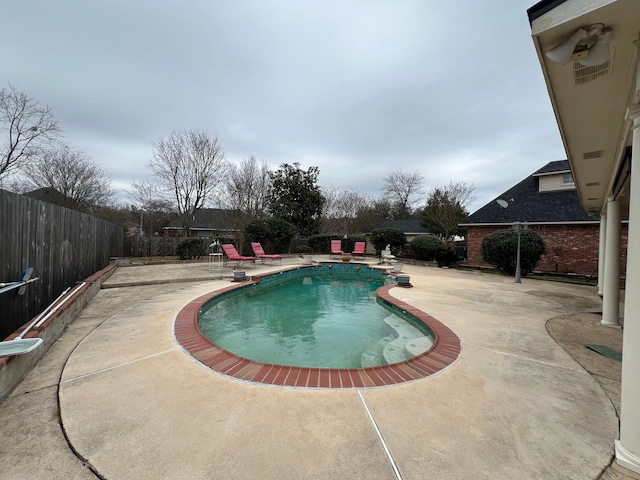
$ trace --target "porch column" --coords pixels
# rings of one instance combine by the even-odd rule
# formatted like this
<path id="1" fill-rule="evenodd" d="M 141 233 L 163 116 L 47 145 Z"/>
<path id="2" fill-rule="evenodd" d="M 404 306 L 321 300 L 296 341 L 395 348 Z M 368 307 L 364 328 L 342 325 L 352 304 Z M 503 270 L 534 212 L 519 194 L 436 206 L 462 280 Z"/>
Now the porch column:
<path id="1" fill-rule="evenodd" d="M 640 406 L 640 297 L 640 244 L 640 175 L 640 105 L 635 105 L 628 110 L 628 119 L 632 121 L 633 146 L 632 157 L 632 170 L 630 182 L 630 202 L 625 305 L 624 310 L 625 318 L 623 336 L 623 353 L 621 389 L 620 439 L 615 443 L 616 459 L 617 463 L 633 471 L 640 473 Z"/>
<path id="2" fill-rule="evenodd" d="M 620 328 L 619 319 L 620 260 L 620 244 L 621 226 L 620 201 L 609 197 L 607 202 L 606 219 L 606 231 L 604 269 L 603 302 L 603 312 L 601 325 L 606 326 Z"/>
<path id="3" fill-rule="evenodd" d="M 604 272 L 605 256 L 606 234 L 606 213 L 601 213 L 600 217 L 599 232 L 599 243 L 598 266 L 598 294 L 601 298 L 603 296 L 604 282 Z"/>

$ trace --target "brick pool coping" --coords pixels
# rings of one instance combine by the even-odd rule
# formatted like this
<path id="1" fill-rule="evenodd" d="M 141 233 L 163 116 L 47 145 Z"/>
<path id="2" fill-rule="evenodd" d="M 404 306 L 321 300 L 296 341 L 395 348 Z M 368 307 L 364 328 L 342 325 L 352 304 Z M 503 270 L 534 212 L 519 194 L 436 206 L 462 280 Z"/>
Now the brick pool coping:
<path id="1" fill-rule="evenodd" d="M 198 326 L 198 314 L 203 306 L 213 298 L 234 290 L 258 283 L 259 277 L 255 280 L 233 285 L 204 295 L 187 304 L 176 316 L 174 331 L 177 342 L 196 360 L 217 372 L 246 381 L 274 385 L 309 388 L 360 388 L 393 385 L 423 378 L 438 372 L 450 365 L 458 358 L 461 350 L 460 338 L 449 328 L 428 314 L 397 299 L 389 294 L 389 290 L 397 286 L 393 284 L 380 287 L 376 292 L 383 300 L 412 315 L 420 322 L 427 326 L 434 334 L 434 341 L 431 350 L 405 361 L 389 365 L 363 368 L 317 368 L 273 365 L 250 360 L 236 355 L 220 347 L 203 335 Z"/>

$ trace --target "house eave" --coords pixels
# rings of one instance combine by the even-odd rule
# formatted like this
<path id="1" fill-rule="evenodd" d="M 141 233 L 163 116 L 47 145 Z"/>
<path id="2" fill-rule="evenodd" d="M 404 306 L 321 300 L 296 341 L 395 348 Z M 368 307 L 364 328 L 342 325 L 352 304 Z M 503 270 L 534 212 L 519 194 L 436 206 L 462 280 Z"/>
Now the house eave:
<path id="1" fill-rule="evenodd" d="M 633 0 L 567 0 L 554 2 L 549 0 L 537 3 L 528 10 L 533 41 L 583 210 L 600 214 L 609 196 L 616 195 L 615 174 L 620 168 L 626 149 L 630 144 L 629 123 L 625 118 L 626 109 L 635 94 L 634 79 L 638 54 L 637 48 L 638 32 L 640 28 L 640 2 Z M 568 37 L 578 29 L 600 22 L 612 30 L 610 64 L 598 75 L 583 77 L 576 63 L 558 64 L 548 59 L 545 53 Z M 624 219 L 628 211 L 628 201 L 623 194 L 622 214 Z"/>
<path id="2" fill-rule="evenodd" d="M 557 7 L 559 5 L 565 2 L 567 0 L 543 0 L 530 7 L 527 11 L 528 16 L 530 24 L 535 20 L 541 16 Z"/>
<path id="3" fill-rule="evenodd" d="M 529 225 L 538 225 L 542 226 L 547 225 L 583 225 L 598 224 L 601 222 L 598 220 L 591 221 L 577 221 L 555 222 L 543 222 L 527 221 L 526 223 Z M 497 226 L 509 226 L 513 225 L 513 222 L 508 223 L 504 222 L 497 222 L 493 223 L 489 222 L 487 223 L 470 223 L 458 224 L 459 227 L 474 227 Z"/>

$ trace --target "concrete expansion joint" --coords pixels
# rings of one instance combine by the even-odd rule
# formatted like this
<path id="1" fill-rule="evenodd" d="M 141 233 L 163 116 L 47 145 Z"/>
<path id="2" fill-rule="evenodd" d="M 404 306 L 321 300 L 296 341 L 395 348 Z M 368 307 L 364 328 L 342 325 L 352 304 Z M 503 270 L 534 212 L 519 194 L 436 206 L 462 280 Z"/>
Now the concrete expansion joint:
<path id="1" fill-rule="evenodd" d="M 82 375 L 77 376 L 60 382 L 62 384 L 70 383 L 76 380 L 82 379 L 103 373 L 109 371 L 117 369 L 121 367 L 133 364 L 171 352 L 176 351 L 178 347 L 173 347 L 173 348 L 142 357 L 137 359 L 115 365 L 111 367 L 106 368 Z"/>
<path id="2" fill-rule="evenodd" d="M 360 389 L 358 389 L 357 392 L 360 398 L 368 417 L 370 420 L 378 437 L 381 442 L 386 455 L 390 463 L 395 475 L 397 480 L 403 480 L 398 467 L 392 455 L 372 414 L 364 398 Z"/>
<path id="3" fill-rule="evenodd" d="M 98 470 L 76 449 L 70 440 L 62 419 L 61 414 L 59 392 L 58 388 L 57 402 L 58 416 L 58 420 L 59 426 L 65 442 L 67 446 L 76 458 L 81 462 L 82 466 L 92 473 L 97 479 L 102 480 L 107 480 L 104 476 L 100 474 Z"/>
<path id="4" fill-rule="evenodd" d="M 58 383 L 54 384 L 43 386 L 39 388 L 22 392 L 17 394 L 15 393 L 11 395 L 8 398 L 27 395 L 30 394 L 39 392 L 53 388 L 57 390 L 58 384 L 56 384 Z"/>
<path id="5" fill-rule="evenodd" d="M 479 345 L 466 345 L 474 347 L 497 354 L 511 357 L 516 358 L 534 363 L 543 365 L 564 370 L 568 371 L 590 375 L 580 364 L 580 369 L 573 368 L 558 364 L 544 361 L 529 357 L 490 348 Z"/>
<path id="6" fill-rule="evenodd" d="M 592 374 L 592 376 L 601 378 L 614 381 L 619 381 L 619 377 L 617 377 L 613 375 L 606 375 L 598 373 L 599 374 Z"/>

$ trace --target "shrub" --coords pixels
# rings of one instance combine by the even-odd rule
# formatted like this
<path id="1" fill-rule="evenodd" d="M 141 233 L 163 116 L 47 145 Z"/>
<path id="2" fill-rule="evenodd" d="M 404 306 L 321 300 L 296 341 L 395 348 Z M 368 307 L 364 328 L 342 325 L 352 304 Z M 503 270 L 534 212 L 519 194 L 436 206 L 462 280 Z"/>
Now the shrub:
<path id="1" fill-rule="evenodd" d="M 273 218 L 268 218 L 251 221 L 245 227 L 245 236 L 249 242 L 260 242 L 266 251 L 270 245 L 273 252 L 284 253 L 288 253 L 291 241 L 295 234 L 295 227 L 290 223 L 281 219 Z"/>
<path id="2" fill-rule="evenodd" d="M 308 238 L 307 244 L 313 253 L 322 253 L 330 251 L 330 241 L 333 237 L 331 235 L 324 234 L 320 235 L 315 235 Z"/>
<path id="3" fill-rule="evenodd" d="M 458 261 L 459 257 L 456 249 L 450 246 L 447 246 L 445 251 L 443 252 L 441 256 L 437 257 L 436 260 L 439 266 L 449 266 L 454 264 Z"/>
<path id="4" fill-rule="evenodd" d="M 377 254 L 380 255 L 381 251 L 385 249 L 387 245 L 390 245 L 392 254 L 396 255 L 406 243 L 406 235 L 399 229 L 390 227 L 388 228 L 382 228 L 374 230 L 371 235 L 371 242 L 375 249 Z"/>
<path id="5" fill-rule="evenodd" d="M 509 228 L 491 233 L 483 238 L 481 246 L 481 254 L 483 259 L 488 263 L 495 266 L 500 270 L 511 275 L 515 274 L 517 254 L 517 232 L 513 229 Z M 526 275 L 534 270 L 541 257 L 546 251 L 546 247 L 542 238 L 537 232 L 529 229 L 523 229 L 521 233 L 520 263 L 522 276 Z"/>
<path id="6" fill-rule="evenodd" d="M 349 236 L 345 241 L 342 236 L 334 234 L 322 234 L 320 235 L 316 235 L 309 237 L 307 244 L 314 253 L 329 253 L 331 250 L 331 240 L 335 240 L 340 239 L 341 241 L 342 249 L 346 252 L 352 252 L 356 241 L 366 241 L 365 236 Z"/>
<path id="7" fill-rule="evenodd" d="M 417 260 L 427 261 L 434 260 L 440 265 L 449 265 L 455 263 L 457 260 L 457 256 L 455 250 L 448 246 L 444 241 L 433 235 L 419 235 L 410 242 L 410 254 Z"/>
<path id="8" fill-rule="evenodd" d="M 312 249 L 307 245 L 301 245 L 297 247 L 295 252 L 292 253 L 307 254 L 308 254 L 312 253 Z"/>
<path id="9" fill-rule="evenodd" d="M 203 255 L 204 251 L 204 239 L 197 237 L 192 237 L 181 240 L 176 246 L 175 255 L 179 256 L 180 260 L 185 260 L 195 258 L 199 258 Z"/>
<path id="10" fill-rule="evenodd" d="M 410 255 L 417 260 L 427 261 L 434 260 L 438 257 L 444 255 L 444 252 L 447 248 L 444 242 L 434 235 L 418 235 L 410 243 Z"/>

